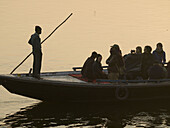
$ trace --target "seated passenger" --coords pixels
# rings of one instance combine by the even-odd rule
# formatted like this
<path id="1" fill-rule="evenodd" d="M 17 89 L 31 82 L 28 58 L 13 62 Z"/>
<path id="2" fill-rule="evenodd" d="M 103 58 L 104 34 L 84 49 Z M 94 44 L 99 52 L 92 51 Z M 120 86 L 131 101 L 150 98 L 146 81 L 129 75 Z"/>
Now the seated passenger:
<path id="1" fill-rule="evenodd" d="M 87 58 L 87 60 L 85 62 L 81 71 L 82 77 L 86 78 L 90 80 L 91 80 L 95 79 L 93 77 L 93 69 L 92 71 L 93 64 L 95 60 L 96 56 L 97 58 L 97 54 L 94 50 L 94 52 L 92 52 L 91 56 Z"/>
<path id="2" fill-rule="evenodd" d="M 142 54 L 142 47 L 138 46 L 136 48 L 136 54 Z"/>
<path id="3" fill-rule="evenodd" d="M 158 43 L 157 46 L 156 50 L 153 51 L 153 55 L 155 59 L 156 60 L 161 64 L 165 64 L 166 62 L 166 55 L 164 51 L 163 52 L 163 47 L 162 43 Z"/>
<path id="4" fill-rule="evenodd" d="M 99 53 L 96 60 L 93 64 L 93 73 L 94 79 L 107 79 L 107 75 L 103 72 L 102 64 L 101 66 L 102 57 Z"/>
<path id="5" fill-rule="evenodd" d="M 123 58 L 125 62 L 127 58 L 133 54 L 135 54 L 135 50 L 131 50 L 131 52 L 127 54 L 126 53 L 123 57 Z"/>
<path id="6" fill-rule="evenodd" d="M 141 53 L 137 50 L 136 51 L 136 53 L 132 52 L 126 56 L 125 63 L 126 75 L 126 79 L 130 80 L 139 79 L 140 79 L 141 75 L 141 68 L 142 54 L 139 54 Z M 135 49 L 139 49 L 137 48 Z"/>
<path id="7" fill-rule="evenodd" d="M 123 57 L 125 61 L 129 55 L 134 54 L 142 54 L 142 48 L 139 46 L 137 46 L 136 48 L 136 52 L 135 50 L 131 50 L 131 53 L 127 54 L 126 53 Z"/>
<path id="8" fill-rule="evenodd" d="M 111 45 L 110 51 L 110 55 L 108 59 L 106 60 L 106 64 L 109 64 L 109 62 L 112 56 L 112 52 L 113 48 Z"/>
<path id="9" fill-rule="evenodd" d="M 113 80 L 118 80 L 121 74 L 123 74 L 124 61 L 123 60 L 122 56 L 121 51 L 118 45 L 114 44 L 116 45 L 113 45 L 110 51 L 111 55 L 109 57 L 106 62 L 108 65 L 108 79 Z"/>
<path id="10" fill-rule="evenodd" d="M 152 54 L 151 55 L 152 48 L 150 46 L 146 46 L 145 45 L 144 52 L 142 55 L 142 59 L 141 68 L 142 78 L 144 79 L 148 79 L 149 75 L 148 77 L 148 72 L 151 67 L 152 67 L 154 62 L 154 58 Z"/>
<path id="11" fill-rule="evenodd" d="M 158 62 L 160 61 L 155 61 L 153 66 L 150 68 L 149 73 L 149 79 L 162 79 L 166 78 L 166 72 L 162 66 L 163 65 Z"/>

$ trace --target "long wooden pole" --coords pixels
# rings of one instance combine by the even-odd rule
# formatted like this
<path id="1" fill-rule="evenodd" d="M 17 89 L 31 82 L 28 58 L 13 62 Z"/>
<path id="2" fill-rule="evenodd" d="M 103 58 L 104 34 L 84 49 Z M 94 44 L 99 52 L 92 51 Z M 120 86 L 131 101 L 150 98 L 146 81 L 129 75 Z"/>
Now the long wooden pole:
<path id="1" fill-rule="evenodd" d="M 45 42 L 55 31 L 69 19 L 73 14 L 72 12 L 65 20 L 52 31 L 49 35 L 49 36 L 46 37 L 41 43 L 41 44 Z M 33 52 L 32 52 L 28 55 L 27 55 L 25 59 L 18 65 L 14 68 L 10 74 L 13 74 L 14 71 L 26 61 Z"/>

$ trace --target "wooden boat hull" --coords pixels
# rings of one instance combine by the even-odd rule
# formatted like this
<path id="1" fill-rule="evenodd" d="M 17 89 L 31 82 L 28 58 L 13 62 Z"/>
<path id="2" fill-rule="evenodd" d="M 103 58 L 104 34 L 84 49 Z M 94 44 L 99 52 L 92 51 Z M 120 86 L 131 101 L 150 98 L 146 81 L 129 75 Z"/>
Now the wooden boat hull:
<path id="1" fill-rule="evenodd" d="M 0 82 L 9 92 L 20 95 L 44 101 L 63 102 L 93 102 L 91 103 L 98 102 L 109 102 L 109 103 L 113 102 L 136 101 L 140 101 L 164 99 L 170 99 L 170 82 L 166 82 L 158 83 L 160 82 L 144 83 L 92 83 L 74 82 L 70 82 L 51 80 L 39 80 L 29 77 L 21 77 L 10 75 L 0 75 Z"/>

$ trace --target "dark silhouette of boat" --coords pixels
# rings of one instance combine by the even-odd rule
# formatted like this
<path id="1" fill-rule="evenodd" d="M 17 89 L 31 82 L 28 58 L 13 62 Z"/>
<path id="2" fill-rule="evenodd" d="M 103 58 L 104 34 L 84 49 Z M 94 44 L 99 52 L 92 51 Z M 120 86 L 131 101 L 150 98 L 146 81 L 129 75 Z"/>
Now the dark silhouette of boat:
<path id="1" fill-rule="evenodd" d="M 119 80 L 115 81 L 107 80 L 97 80 L 94 82 L 88 82 L 81 80 L 81 77 L 74 78 L 76 76 L 80 76 L 80 71 L 73 70 L 75 71 L 63 72 L 57 72 L 41 73 L 42 79 L 36 79 L 28 75 L 30 74 L 22 74 L 4 75 L 0 75 L 0 84 L 4 87 L 10 92 L 16 94 L 44 101 L 63 102 L 85 102 L 83 103 L 89 102 L 93 103 L 102 102 L 106 102 L 110 103 L 115 102 L 137 101 L 156 100 L 170 99 L 170 79 L 158 80 Z"/>

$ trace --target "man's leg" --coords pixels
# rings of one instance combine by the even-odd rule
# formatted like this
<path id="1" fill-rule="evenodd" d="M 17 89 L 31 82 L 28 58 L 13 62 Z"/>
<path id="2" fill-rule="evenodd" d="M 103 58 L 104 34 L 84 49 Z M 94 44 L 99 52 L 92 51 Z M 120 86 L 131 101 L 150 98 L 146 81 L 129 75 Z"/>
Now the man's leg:
<path id="1" fill-rule="evenodd" d="M 42 53 L 40 52 L 38 59 L 38 74 L 40 75 L 41 68 L 42 60 Z"/>
<path id="2" fill-rule="evenodd" d="M 37 54 L 33 53 L 33 77 L 34 77 L 36 73 L 35 69 L 36 71 L 36 55 Z"/>
<path id="3" fill-rule="evenodd" d="M 39 78 L 39 59 L 40 61 L 39 57 L 40 57 L 39 53 L 33 53 L 34 57 L 33 68 L 33 77 Z"/>

